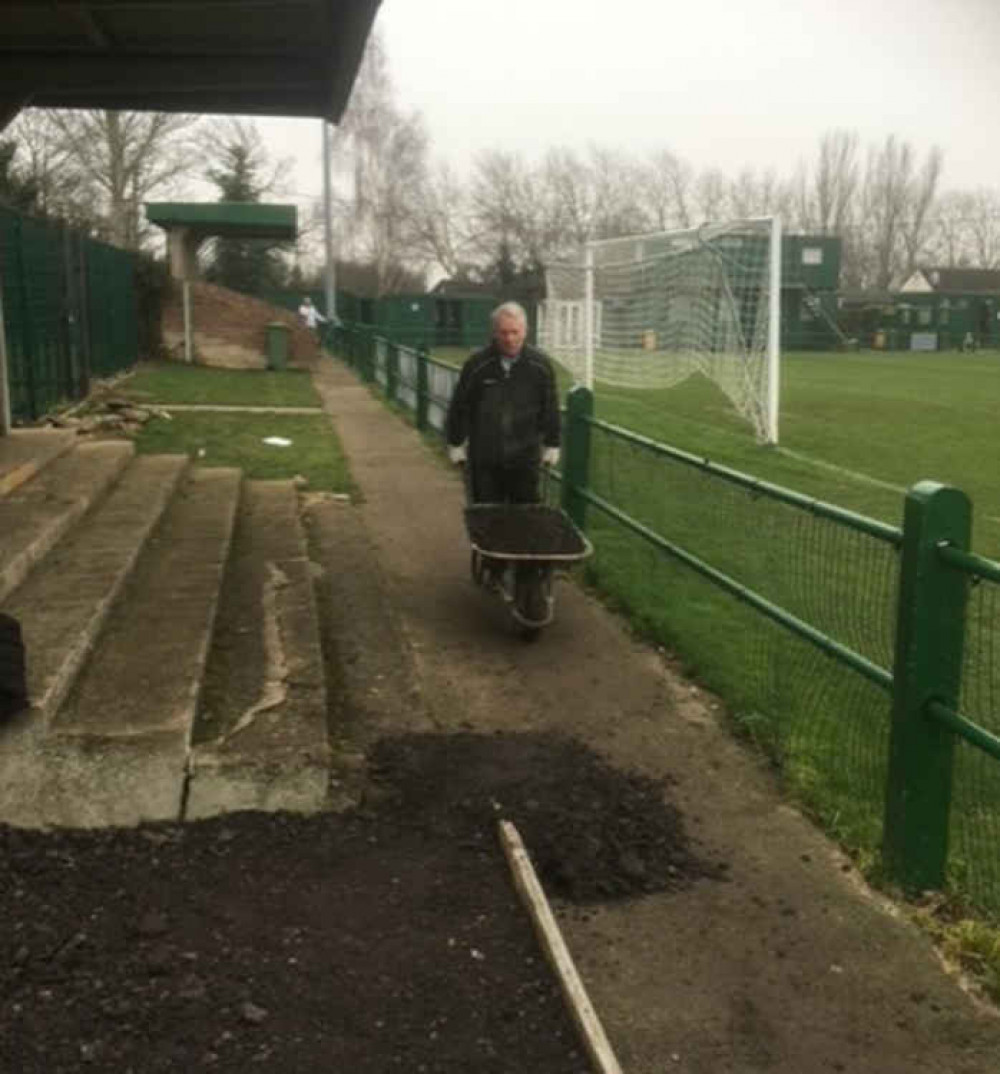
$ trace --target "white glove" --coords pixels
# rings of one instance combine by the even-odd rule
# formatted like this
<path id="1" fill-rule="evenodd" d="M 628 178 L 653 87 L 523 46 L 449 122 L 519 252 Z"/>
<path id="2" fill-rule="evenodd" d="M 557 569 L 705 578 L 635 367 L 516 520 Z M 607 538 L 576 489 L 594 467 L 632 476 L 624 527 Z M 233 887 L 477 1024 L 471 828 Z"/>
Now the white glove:
<path id="1" fill-rule="evenodd" d="M 467 460 L 467 447 L 465 441 L 461 444 L 456 446 L 452 445 L 448 445 L 448 455 L 449 459 L 453 464 L 458 465 L 464 464 Z"/>
<path id="2" fill-rule="evenodd" d="M 541 460 L 543 465 L 551 467 L 558 466 L 560 459 L 560 447 L 545 447 L 543 451 Z"/>

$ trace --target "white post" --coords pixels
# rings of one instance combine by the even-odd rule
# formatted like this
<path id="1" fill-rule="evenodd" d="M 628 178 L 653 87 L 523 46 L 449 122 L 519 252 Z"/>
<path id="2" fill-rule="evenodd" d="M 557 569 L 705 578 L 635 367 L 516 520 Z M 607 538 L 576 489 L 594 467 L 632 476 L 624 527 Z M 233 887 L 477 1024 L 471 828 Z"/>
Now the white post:
<path id="1" fill-rule="evenodd" d="M 584 385 L 588 390 L 593 391 L 594 377 L 594 318 L 593 314 L 594 298 L 594 250 L 592 245 L 588 244 L 586 248 L 585 261 L 584 332 Z"/>
<path id="2" fill-rule="evenodd" d="M 186 278 L 182 282 L 184 332 L 184 350 L 185 362 L 193 363 L 193 340 L 190 287 L 190 280 Z"/>
<path id="3" fill-rule="evenodd" d="M 771 223 L 769 294 L 768 349 L 767 418 L 766 441 L 771 444 L 778 444 L 779 401 L 780 397 L 781 282 L 782 248 L 782 230 L 780 216 L 774 216 Z"/>
<path id="4" fill-rule="evenodd" d="M 324 200 L 325 285 L 325 314 L 331 324 L 336 323 L 335 269 L 333 239 L 332 214 L 331 150 L 328 124 L 325 118 L 321 120 L 322 129 L 323 178 Z"/>
<path id="5" fill-rule="evenodd" d="M 12 421 L 9 384 L 9 376 L 6 343 L 6 331 L 3 307 L 2 288 L 2 279 L 0 279 L 0 436 L 8 435 L 12 427 Z"/>

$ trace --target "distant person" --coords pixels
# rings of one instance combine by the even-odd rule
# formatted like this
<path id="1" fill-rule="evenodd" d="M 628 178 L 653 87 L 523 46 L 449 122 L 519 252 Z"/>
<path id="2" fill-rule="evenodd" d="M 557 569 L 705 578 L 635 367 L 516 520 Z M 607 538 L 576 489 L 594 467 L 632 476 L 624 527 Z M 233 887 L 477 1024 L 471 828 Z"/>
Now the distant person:
<path id="1" fill-rule="evenodd" d="M 306 327 L 319 338 L 319 325 L 328 323 L 328 319 L 314 306 L 310 297 L 305 295 L 298 311 L 299 315 Z"/>
<path id="2" fill-rule="evenodd" d="M 971 331 L 967 331 L 964 337 L 962 347 L 963 352 L 969 353 L 975 352 L 977 348 L 975 337 Z"/>
<path id="3" fill-rule="evenodd" d="M 468 463 L 468 480 L 471 499 L 476 503 L 537 503 L 540 499 L 539 479 L 540 467 L 557 465 L 560 452 L 560 415 L 555 374 L 552 363 L 544 353 L 526 343 L 527 319 L 524 309 L 517 303 L 507 302 L 497 307 L 491 315 L 492 342 L 466 359 L 450 402 L 445 426 L 450 460 L 457 465 Z"/>

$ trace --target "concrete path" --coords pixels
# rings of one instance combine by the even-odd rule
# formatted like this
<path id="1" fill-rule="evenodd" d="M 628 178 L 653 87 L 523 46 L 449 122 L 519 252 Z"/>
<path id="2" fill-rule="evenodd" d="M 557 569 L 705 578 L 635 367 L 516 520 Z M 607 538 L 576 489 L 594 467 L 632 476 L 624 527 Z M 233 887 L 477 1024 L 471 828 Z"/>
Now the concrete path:
<path id="1" fill-rule="evenodd" d="M 671 796 L 703 851 L 730 864 L 728 882 L 705 881 L 688 890 L 585 911 L 559 907 L 560 923 L 627 1074 L 751 1072 L 885 1074 L 993 1074 L 1000 1063 L 1000 1019 L 973 999 L 942 969 L 927 938 L 871 895 L 832 845 L 782 799 L 769 775 L 719 725 L 711 698 L 672 672 L 662 655 L 632 640 L 625 625 L 573 585 L 560 585 L 556 623 L 530 646 L 515 636 L 500 605 L 470 585 L 460 482 L 435 452 L 340 365 L 326 364 L 314 375 L 326 408 L 333 417 L 365 502 L 359 508 L 376 555 L 408 677 L 407 704 L 396 704 L 400 729 L 418 722 L 441 731 L 555 730 L 575 735 L 616 765 L 672 778 Z M 378 711 L 380 734 L 394 730 L 393 708 Z"/>

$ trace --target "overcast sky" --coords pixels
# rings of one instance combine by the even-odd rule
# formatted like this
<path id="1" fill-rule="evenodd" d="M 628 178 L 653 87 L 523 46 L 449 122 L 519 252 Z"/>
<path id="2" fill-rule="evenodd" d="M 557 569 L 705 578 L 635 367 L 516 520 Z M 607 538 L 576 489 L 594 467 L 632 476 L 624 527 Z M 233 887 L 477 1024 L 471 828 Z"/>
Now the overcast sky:
<path id="1" fill-rule="evenodd" d="M 515 150 L 534 160 L 553 144 L 584 148 L 592 142 L 639 154 L 666 146 L 697 169 L 716 165 L 732 176 L 747 165 L 789 175 L 800 161 L 812 161 L 820 135 L 835 126 L 858 130 L 865 143 L 894 133 L 912 142 L 921 155 L 936 144 L 945 151 L 944 188 L 1000 185 L 1000 0 L 616 0 L 602 3 L 575 0 L 384 0 L 378 19 L 400 101 L 424 114 L 434 154 L 464 168 L 485 148 Z M 279 151 L 298 158 L 295 186 L 305 193 L 320 192 L 319 123 L 308 121 L 262 122 Z"/>

